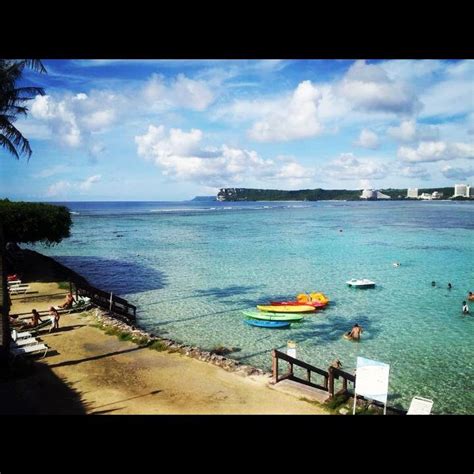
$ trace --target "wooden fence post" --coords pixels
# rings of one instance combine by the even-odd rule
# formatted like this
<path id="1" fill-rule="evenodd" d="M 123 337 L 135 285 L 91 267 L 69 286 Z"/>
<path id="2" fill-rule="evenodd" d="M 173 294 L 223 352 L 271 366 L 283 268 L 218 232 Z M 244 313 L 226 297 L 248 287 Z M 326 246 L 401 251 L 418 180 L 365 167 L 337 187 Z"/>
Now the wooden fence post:
<path id="1" fill-rule="evenodd" d="M 328 389 L 330 397 L 331 398 L 335 397 L 334 396 L 334 379 L 333 368 L 332 366 L 328 368 Z"/>
<path id="2" fill-rule="evenodd" d="M 278 358 L 277 358 L 275 350 L 272 350 L 272 368 L 273 382 L 275 385 L 278 381 Z"/>

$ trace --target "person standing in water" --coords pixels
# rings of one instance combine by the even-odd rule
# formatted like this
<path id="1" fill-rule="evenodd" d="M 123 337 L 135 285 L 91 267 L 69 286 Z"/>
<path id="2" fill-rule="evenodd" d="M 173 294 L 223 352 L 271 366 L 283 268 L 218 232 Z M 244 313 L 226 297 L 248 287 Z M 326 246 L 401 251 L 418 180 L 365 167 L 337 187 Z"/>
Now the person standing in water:
<path id="1" fill-rule="evenodd" d="M 436 282 L 434 281 L 432 281 L 431 286 L 434 287 L 436 286 Z"/>
<path id="2" fill-rule="evenodd" d="M 469 307 L 466 302 L 467 301 L 463 301 L 463 305 L 462 310 L 463 314 L 469 314 L 470 310 L 469 312 Z"/>
<path id="3" fill-rule="evenodd" d="M 353 340 L 360 340 L 360 336 L 363 331 L 362 327 L 361 327 L 356 323 L 355 323 L 352 329 L 347 334 L 348 337 Z"/>
<path id="4" fill-rule="evenodd" d="M 448 289 L 451 290 L 452 288 L 452 284 L 450 283 L 448 283 Z"/>

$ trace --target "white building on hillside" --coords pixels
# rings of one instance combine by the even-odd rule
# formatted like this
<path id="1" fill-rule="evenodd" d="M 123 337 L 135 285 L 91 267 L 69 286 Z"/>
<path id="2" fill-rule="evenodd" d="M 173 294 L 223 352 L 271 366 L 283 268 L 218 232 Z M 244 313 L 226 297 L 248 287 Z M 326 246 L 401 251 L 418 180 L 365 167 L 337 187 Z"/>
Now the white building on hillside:
<path id="1" fill-rule="evenodd" d="M 360 195 L 360 199 L 372 200 L 383 199 L 391 199 L 391 197 L 382 193 L 378 190 L 364 189 L 361 196 Z"/>
<path id="2" fill-rule="evenodd" d="M 360 195 L 360 199 L 367 199 L 369 200 L 376 199 L 376 191 L 369 189 L 364 189 L 361 196 Z"/>
<path id="3" fill-rule="evenodd" d="M 454 188 L 454 196 L 452 197 L 470 197 L 470 186 L 466 184 L 456 184 Z"/>
<path id="4" fill-rule="evenodd" d="M 434 191 L 431 196 L 433 200 L 440 199 L 443 197 L 443 193 L 437 192 L 439 191 Z"/>
<path id="5" fill-rule="evenodd" d="M 418 188 L 408 188 L 407 191 L 407 198 L 418 198 Z"/>
<path id="6" fill-rule="evenodd" d="M 422 193 L 418 198 L 418 199 L 425 200 L 432 200 L 432 195 L 428 193 Z"/>

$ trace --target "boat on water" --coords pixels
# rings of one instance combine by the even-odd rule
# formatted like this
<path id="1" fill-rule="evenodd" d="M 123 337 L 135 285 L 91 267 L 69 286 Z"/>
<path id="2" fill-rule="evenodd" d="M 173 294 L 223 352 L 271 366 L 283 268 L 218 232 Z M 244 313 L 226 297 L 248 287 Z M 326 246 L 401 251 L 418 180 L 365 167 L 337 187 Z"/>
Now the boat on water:
<path id="1" fill-rule="evenodd" d="M 250 318 L 255 319 L 271 321 L 299 321 L 304 318 L 304 314 L 284 314 L 272 313 L 257 311 L 242 311 L 242 314 Z"/>
<path id="2" fill-rule="evenodd" d="M 301 303 L 306 304 L 310 304 L 313 302 L 318 302 L 327 305 L 330 301 L 324 293 L 318 292 L 313 292 L 309 294 L 303 293 L 301 293 L 296 296 L 296 300 Z"/>
<path id="3" fill-rule="evenodd" d="M 280 301 L 282 302 L 275 301 L 271 301 L 270 304 L 272 306 L 307 306 L 311 306 L 315 308 L 322 308 L 326 306 L 327 305 L 319 301 L 314 301 L 303 303 L 305 302 L 291 301 Z"/>
<path id="4" fill-rule="evenodd" d="M 368 279 L 352 279 L 348 281 L 346 282 L 348 286 L 358 288 L 374 288 L 376 283 Z"/>
<path id="5" fill-rule="evenodd" d="M 257 309 L 267 312 L 284 313 L 302 313 L 313 312 L 315 311 L 315 307 L 307 305 L 257 305 Z"/>
<path id="6" fill-rule="evenodd" d="M 270 328 L 289 328 L 291 323 L 286 321 L 273 321 L 263 320 L 251 319 L 247 319 L 243 321 L 249 325 L 257 327 Z"/>

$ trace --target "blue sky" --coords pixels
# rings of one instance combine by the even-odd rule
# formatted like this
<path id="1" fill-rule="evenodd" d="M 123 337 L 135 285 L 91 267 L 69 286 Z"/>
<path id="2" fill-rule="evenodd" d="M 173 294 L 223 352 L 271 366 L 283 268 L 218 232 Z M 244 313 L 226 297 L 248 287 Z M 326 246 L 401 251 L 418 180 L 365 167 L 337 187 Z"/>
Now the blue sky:
<path id="1" fill-rule="evenodd" d="M 0 198 L 41 201 L 88 200 L 183 200 L 216 193 L 220 187 L 251 187 L 281 189 L 321 188 L 342 189 L 401 187 L 442 187 L 474 180 L 474 61 L 410 60 L 188 60 L 46 60 L 47 75 L 27 71 L 24 84 L 43 86 L 47 94 L 29 102 L 29 116 L 16 121 L 16 126 L 30 141 L 33 152 L 31 160 L 13 158 L 0 150 Z"/>

